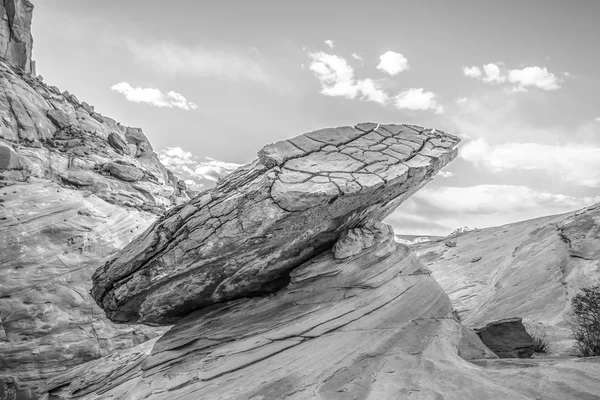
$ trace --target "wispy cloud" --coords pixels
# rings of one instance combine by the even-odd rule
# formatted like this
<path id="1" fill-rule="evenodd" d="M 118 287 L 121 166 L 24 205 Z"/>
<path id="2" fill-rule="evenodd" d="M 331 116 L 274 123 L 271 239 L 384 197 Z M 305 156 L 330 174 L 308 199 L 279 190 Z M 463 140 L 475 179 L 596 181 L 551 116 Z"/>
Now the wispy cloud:
<path id="1" fill-rule="evenodd" d="M 459 154 L 461 158 L 487 168 L 492 171 L 499 172 L 508 170 L 525 171 L 537 171 L 568 182 L 588 187 L 600 187 L 600 147 L 577 146 L 571 145 L 563 146 L 534 143 L 507 143 L 496 145 L 489 145 L 483 137 L 466 143 L 462 148 Z"/>
<path id="2" fill-rule="evenodd" d="M 377 83 L 371 79 L 357 80 L 354 75 L 354 70 L 345 59 L 336 55 L 329 54 L 322 52 L 308 53 L 312 61 L 309 68 L 317 77 L 321 84 L 321 94 L 328 96 L 339 96 L 354 99 L 359 95 L 363 99 L 383 104 L 387 102 L 388 96 Z"/>
<path id="3" fill-rule="evenodd" d="M 327 96 L 340 97 L 351 99 L 359 98 L 366 101 L 372 101 L 384 105 L 388 104 L 392 100 L 396 108 L 410 110 L 433 110 L 437 113 L 441 113 L 445 110 L 438 102 L 438 97 L 434 92 L 426 91 L 422 88 L 411 88 L 403 91 L 392 98 L 384 88 L 385 80 L 375 80 L 370 78 L 362 79 L 356 79 L 353 68 L 343 57 L 323 52 L 313 52 L 308 54 L 312 60 L 309 68 L 319 80 L 321 84 L 321 89 L 320 93 Z M 385 68 L 395 73 L 399 67 L 396 63 L 394 68 L 390 62 Z"/>
<path id="4" fill-rule="evenodd" d="M 154 41 L 142 42 L 131 39 L 124 40 L 136 62 L 145 67 L 149 67 L 159 72 L 173 76 L 178 75 L 191 75 L 204 77 L 215 76 L 235 80 L 247 80 L 265 83 L 270 83 L 270 77 L 263 64 L 257 56 L 257 51 L 239 51 L 218 49 L 201 46 L 191 47 L 167 41 Z"/>
<path id="5" fill-rule="evenodd" d="M 380 56 L 380 61 L 377 67 L 377 69 L 384 71 L 393 76 L 401 72 L 409 69 L 408 61 L 406 57 L 400 53 L 392 51 L 388 51 Z"/>
<path id="6" fill-rule="evenodd" d="M 161 92 L 159 89 L 149 88 L 132 87 L 128 82 L 122 82 L 112 86 L 111 89 L 124 95 L 127 100 L 136 103 L 146 103 L 158 107 L 179 108 L 185 110 L 194 110 L 198 108 L 196 104 L 187 100 L 184 96 L 176 92 L 172 91 L 165 93 Z"/>
<path id="7" fill-rule="evenodd" d="M 333 49 L 335 47 L 334 42 L 333 40 L 325 40 L 324 42 L 329 48 Z"/>
<path id="8" fill-rule="evenodd" d="M 534 87 L 548 91 L 559 89 L 561 80 L 554 74 L 548 71 L 547 67 L 532 66 L 519 69 L 512 69 L 504 68 L 504 70 L 500 67 L 503 63 L 491 63 L 483 65 L 482 69 L 477 66 L 463 66 L 462 71 L 465 76 L 481 80 L 486 83 L 497 84 L 508 82 L 515 84 L 511 92 L 525 92 L 527 87 Z M 566 73 L 565 76 L 570 76 Z"/>
<path id="9" fill-rule="evenodd" d="M 437 113 L 444 113 L 444 108 L 438 103 L 437 96 L 434 92 L 426 91 L 422 88 L 412 88 L 402 92 L 395 96 L 394 101 L 395 106 L 400 109 L 417 110 L 433 110 Z"/>
<path id="10" fill-rule="evenodd" d="M 184 150 L 180 147 L 168 147 L 159 152 L 159 159 L 165 166 L 173 171 L 178 176 L 186 181 L 190 185 L 192 181 L 196 188 L 215 182 L 220 178 L 227 175 L 239 167 L 240 164 L 215 160 L 214 158 L 208 157 L 201 159 L 190 152 Z"/>
<path id="11" fill-rule="evenodd" d="M 362 58 L 359 54 L 355 53 L 352 53 L 352 57 L 357 60 L 362 61 L 363 61 L 363 56 Z"/>

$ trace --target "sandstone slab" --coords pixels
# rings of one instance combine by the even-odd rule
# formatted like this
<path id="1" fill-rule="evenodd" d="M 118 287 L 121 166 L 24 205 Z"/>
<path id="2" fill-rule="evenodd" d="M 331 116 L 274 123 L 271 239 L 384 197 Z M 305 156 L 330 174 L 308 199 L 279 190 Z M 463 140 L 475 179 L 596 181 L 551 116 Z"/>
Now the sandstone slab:
<path id="1" fill-rule="evenodd" d="M 197 309 L 232 299 L 267 293 L 284 285 L 288 272 L 333 245 L 342 232 L 372 222 L 379 222 L 402 202 L 430 180 L 433 175 L 456 156 L 457 138 L 439 131 L 405 125 L 381 125 L 366 123 L 355 126 L 320 130 L 266 146 L 258 154 L 258 159 L 221 180 L 215 188 L 199 195 L 189 203 L 168 213 L 97 272 L 94 276 L 93 296 L 112 320 L 119 322 L 141 322 L 149 324 L 169 324 Z"/>

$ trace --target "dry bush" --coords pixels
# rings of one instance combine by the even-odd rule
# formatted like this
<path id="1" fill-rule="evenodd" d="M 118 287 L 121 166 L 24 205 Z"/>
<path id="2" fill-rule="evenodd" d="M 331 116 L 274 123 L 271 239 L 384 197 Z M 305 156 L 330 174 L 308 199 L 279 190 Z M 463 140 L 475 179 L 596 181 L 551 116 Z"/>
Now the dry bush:
<path id="1" fill-rule="evenodd" d="M 542 325 L 537 324 L 529 326 L 527 330 L 528 334 L 532 337 L 534 345 L 534 352 L 539 353 L 550 353 L 550 344 L 549 340 L 547 336 L 546 328 Z"/>
<path id="2" fill-rule="evenodd" d="M 600 283 L 596 285 L 584 288 L 572 298 L 571 303 L 573 315 L 570 322 L 571 330 L 574 338 L 576 342 L 575 347 L 581 356 L 585 357 L 596 356 L 600 356 Z"/>

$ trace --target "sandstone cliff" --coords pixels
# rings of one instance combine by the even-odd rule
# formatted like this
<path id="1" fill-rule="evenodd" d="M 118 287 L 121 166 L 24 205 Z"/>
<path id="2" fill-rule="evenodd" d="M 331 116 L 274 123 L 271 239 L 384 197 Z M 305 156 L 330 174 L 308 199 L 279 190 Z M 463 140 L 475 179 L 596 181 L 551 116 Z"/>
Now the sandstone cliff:
<path id="1" fill-rule="evenodd" d="M 28 0 L 4 0 L 0 7 L 3 18 L 0 33 L 0 375 L 4 386 L 21 399 L 36 398 L 46 379 L 80 364 L 133 346 L 154 337 L 163 331 L 143 326 L 118 326 L 109 321 L 89 296 L 92 272 L 116 251 L 121 249 L 160 215 L 173 206 L 188 200 L 184 184 L 161 164 L 141 129 L 126 127 L 96 112 L 92 106 L 80 101 L 73 95 L 46 84 L 32 75 L 30 26 L 32 7 Z"/>
<path id="2" fill-rule="evenodd" d="M 31 25 L 33 13 L 33 4 L 28 0 L 2 0 L 0 4 L 0 56 L 10 62 L 10 63 L 35 76 L 35 63 L 32 59 L 32 53 L 33 39 L 31 33 Z"/>
<path id="3" fill-rule="evenodd" d="M 526 326 L 541 325 L 547 328 L 553 352 L 568 354 L 571 350 L 572 338 L 567 322 L 571 299 L 581 286 L 597 282 L 600 278 L 600 203 L 575 212 L 539 218 L 507 225 L 468 232 L 452 239 L 457 247 L 447 247 L 444 240 L 415 244 L 414 249 L 449 295 L 464 324 L 477 328 L 499 319 L 515 317 L 522 317 Z"/>

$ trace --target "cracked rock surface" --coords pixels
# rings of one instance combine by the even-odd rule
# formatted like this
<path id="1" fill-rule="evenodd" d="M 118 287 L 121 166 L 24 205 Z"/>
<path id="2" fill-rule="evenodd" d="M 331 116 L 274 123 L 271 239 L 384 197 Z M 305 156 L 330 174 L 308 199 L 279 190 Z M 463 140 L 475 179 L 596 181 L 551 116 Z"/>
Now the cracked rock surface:
<path id="1" fill-rule="evenodd" d="M 581 287 L 590 285 L 600 279 L 600 204 L 596 204 L 577 211 L 468 232 L 455 237 L 456 247 L 447 248 L 442 241 L 417 244 L 412 246 L 426 266 L 431 269 L 435 278 L 449 295 L 463 323 L 468 326 L 479 327 L 500 319 L 521 317 L 526 328 L 543 326 L 547 330 L 552 352 L 558 354 L 571 354 L 573 341 L 571 331 L 567 323 L 571 298 Z M 480 258 L 476 263 L 471 261 Z"/>
<path id="2" fill-rule="evenodd" d="M 170 324 L 193 311 L 223 301 L 268 293 L 285 286 L 288 272 L 323 251 L 332 247 L 342 232 L 368 223 L 381 221 L 401 203 L 429 181 L 435 173 L 456 156 L 458 139 L 444 132 L 407 125 L 383 125 L 364 123 L 359 125 L 319 130 L 266 146 L 258 152 L 258 159 L 221 180 L 214 189 L 202 193 L 184 206 L 173 209 L 94 274 L 92 295 L 111 320 L 118 322 L 157 324 Z"/>

